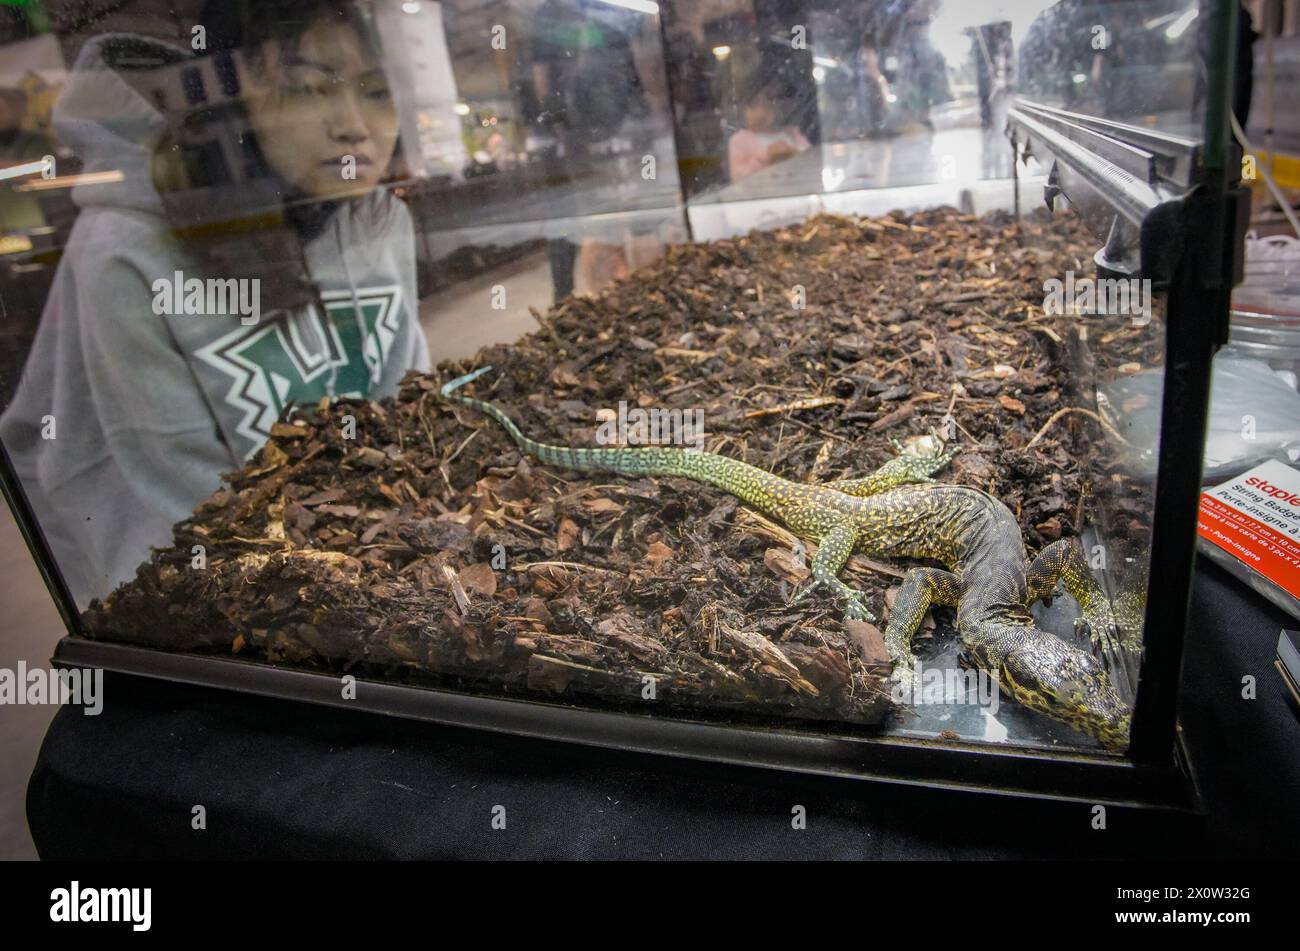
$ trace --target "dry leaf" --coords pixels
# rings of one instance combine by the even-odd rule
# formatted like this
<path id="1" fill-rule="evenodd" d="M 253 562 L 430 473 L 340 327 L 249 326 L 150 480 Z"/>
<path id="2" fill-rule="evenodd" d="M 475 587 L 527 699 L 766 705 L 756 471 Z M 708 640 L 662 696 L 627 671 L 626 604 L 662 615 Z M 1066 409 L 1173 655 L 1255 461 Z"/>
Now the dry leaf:
<path id="1" fill-rule="evenodd" d="M 803 583 L 810 575 L 810 571 L 802 564 L 802 560 L 789 550 L 777 548 L 769 548 L 764 555 L 764 564 L 772 571 L 784 580 L 794 584 Z"/>
<path id="2" fill-rule="evenodd" d="M 567 551 L 573 548 L 577 542 L 579 534 L 579 527 L 572 519 L 565 517 L 561 521 L 557 531 L 556 543 L 559 551 Z"/>
<path id="3" fill-rule="evenodd" d="M 868 666 L 882 666 L 891 664 L 890 656 L 885 644 L 882 632 L 874 625 L 868 622 L 852 618 L 846 618 L 844 622 L 845 629 L 859 648 L 864 663 Z"/>
<path id="4" fill-rule="evenodd" d="M 461 584 L 465 589 L 489 598 L 494 595 L 497 589 L 497 582 L 496 573 L 488 562 L 481 562 L 462 569 L 458 574 L 458 578 Z"/>
<path id="5" fill-rule="evenodd" d="M 321 504 L 317 509 L 317 512 L 349 518 L 354 518 L 360 515 L 361 510 L 358 506 L 350 505 Z"/>
<path id="6" fill-rule="evenodd" d="M 657 573 L 660 569 L 663 562 L 671 559 L 675 556 L 673 550 L 662 542 L 656 541 L 648 547 L 644 560 L 651 565 L 653 571 Z"/>

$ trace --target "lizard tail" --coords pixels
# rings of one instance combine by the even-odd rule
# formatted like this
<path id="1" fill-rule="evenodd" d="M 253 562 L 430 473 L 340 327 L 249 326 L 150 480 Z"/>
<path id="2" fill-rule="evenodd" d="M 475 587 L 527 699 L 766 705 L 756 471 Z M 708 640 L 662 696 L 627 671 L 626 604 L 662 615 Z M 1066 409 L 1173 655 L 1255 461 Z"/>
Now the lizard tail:
<path id="1" fill-rule="evenodd" d="M 672 448 L 654 448 L 622 449 L 607 447 L 590 448 L 561 446 L 542 443 L 529 437 L 498 407 L 488 402 L 454 392 L 491 370 L 492 366 L 485 366 L 448 382 L 441 387 L 441 395 L 446 400 L 468 406 L 490 417 L 499 423 L 522 450 L 547 465 L 581 471 L 602 471 L 669 475 L 684 474 L 683 466 L 678 457 L 683 450 Z"/>

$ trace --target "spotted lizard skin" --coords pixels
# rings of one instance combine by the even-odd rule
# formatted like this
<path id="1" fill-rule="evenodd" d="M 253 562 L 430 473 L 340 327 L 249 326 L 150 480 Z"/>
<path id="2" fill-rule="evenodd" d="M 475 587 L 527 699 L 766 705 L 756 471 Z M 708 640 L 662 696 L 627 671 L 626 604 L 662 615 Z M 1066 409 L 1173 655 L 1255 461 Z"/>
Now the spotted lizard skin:
<path id="1" fill-rule="evenodd" d="M 674 447 L 570 447 L 544 444 L 527 436 L 495 405 L 454 392 L 491 368 L 486 367 L 445 384 L 443 397 L 478 410 L 501 424 L 520 448 L 551 467 L 632 475 L 676 476 L 715 486 L 778 520 L 819 547 L 811 564 L 812 581 L 794 600 L 801 601 L 817 588 L 829 591 L 844 601 L 846 617 L 874 621 L 863 594 L 837 578 L 842 567 L 855 550 L 876 558 L 932 560 L 947 568 L 919 567 L 907 571 L 889 617 L 884 637 L 900 681 L 910 677 L 914 665 L 911 639 L 932 605 L 957 607 L 957 628 L 966 661 L 996 677 L 1001 690 L 1021 704 L 1079 729 L 1113 750 L 1127 746 L 1131 711 L 1119 696 L 1105 666 L 1092 655 L 1035 626 L 1028 608 L 1035 600 L 1049 597 L 1060 580 L 1080 603 L 1094 633 L 1114 630 L 1105 597 L 1089 574 L 1077 544 L 1071 540 L 1050 545 L 1029 565 L 1017 522 L 1005 504 L 974 488 L 936 483 L 929 476 L 943 468 L 954 454 L 900 455 L 866 478 L 819 484 L 796 483 L 728 456 Z"/>

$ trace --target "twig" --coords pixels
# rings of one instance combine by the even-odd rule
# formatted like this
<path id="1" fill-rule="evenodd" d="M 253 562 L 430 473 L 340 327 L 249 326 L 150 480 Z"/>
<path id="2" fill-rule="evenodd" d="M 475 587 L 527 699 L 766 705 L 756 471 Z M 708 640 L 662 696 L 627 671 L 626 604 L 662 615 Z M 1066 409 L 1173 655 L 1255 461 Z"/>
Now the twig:
<path id="1" fill-rule="evenodd" d="M 755 419 L 773 415 L 783 414 L 819 408 L 832 405 L 842 405 L 846 402 L 842 398 L 822 396 L 803 399 L 773 407 L 763 408 L 745 413 L 741 418 L 746 419 Z"/>
<path id="2" fill-rule="evenodd" d="M 513 567 L 521 569 L 528 569 L 540 567 L 555 567 L 581 569 L 617 575 L 626 577 L 626 573 L 596 566 L 564 561 L 544 561 L 519 564 Z"/>
<path id="3" fill-rule="evenodd" d="M 545 532 L 520 520 L 507 515 L 503 511 L 498 513 L 503 520 L 520 528 L 533 533 L 541 537 L 549 537 Z"/>
<path id="4" fill-rule="evenodd" d="M 1053 424 L 1062 417 L 1071 413 L 1081 414 L 1095 421 L 1105 430 L 1125 445 L 1132 448 L 1134 444 L 1127 440 L 1124 436 L 1102 417 L 1093 411 L 1080 407 L 1066 407 L 1053 414 L 1024 448 L 1027 450 L 1033 447 Z"/>
<path id="5" fill-rule="evenodd" d="M 813 432 L 826 438 L 836 440 L 853 446 L 854 441 L 838 434 L 812 424 L 804 423 L 792 417 L 785 417 L 789 422 L 808 431 Z"/>
<path id="6" fill-rule="evenodd" d="M 461 443 L 447 460 L 442 465 L 448 465 L 453 462 L 465 447 L 475 438 L 479 435 L 480 429 L 474 429 L 468 437 Z"/>
<path id="7" fill-rule="evenodd" d="M 611 490 L 616 491 L 628 489 L 628 483 L 614 483 L 612 484 L 598 484 L 586 486 L 564 495 L 558 496 L 550 500 L 550 504 L 559 504 L 593 491 L 598 491 Z"/>
<path id="8" fill-rule="evenodd" d="M 417 414 L 424 430 L 429 441 L 431 452 L 436 456 L 437 450 L 431 427 L 426 417 L 425 401 L 431 394 L 426 392 L 421 398 L 417 408 Z"/>
<path id="9" fill-rule="evenodd" d="M 469 612 L 470 601 L 454 570 L 450 566 L 443 564 L 441 569 L 450 589 L 457 606 L 462 616 L 467 616 Z"/>
<path id="10" fill-rule="evenodd" d="M 996 448 L 996 446 L 986 446 L 975 437 L 967 430 L 960 423 L 955 417 L 952 417 L 954 425 L 970 440 L 976 448 L 983 450 L 990 450 Z"/>
<path id="11" fill-rule="evenodd" d="M 672 396 L 701 385 L 710 381 L 709 377 L 696 380 L 678 385 L 665 390 L 662 395 L 665 397 Z"/>

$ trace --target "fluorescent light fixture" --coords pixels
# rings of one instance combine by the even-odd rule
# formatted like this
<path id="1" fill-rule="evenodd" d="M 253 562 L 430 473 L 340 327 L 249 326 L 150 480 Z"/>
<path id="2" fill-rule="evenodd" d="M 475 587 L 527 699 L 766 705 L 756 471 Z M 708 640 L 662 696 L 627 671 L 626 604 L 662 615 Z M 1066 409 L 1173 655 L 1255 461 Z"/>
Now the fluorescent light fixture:
<path id="1" fill-rule="evenodd" d="M 840 64 L 839 60 L 831 57 L 821 56 L 814 56 L 813 60 L 816 65 L 829 68 L 837 68 Z"/>
<path id="2" fill-rule="evenodd" d="M 657 15 L 659 12 L 659 5 L 651 0 L 603 0 L 601 2 L 650 15 Z"/>
<path id="3" fill-rule="evenodd" d="M 407 1 L 402 3 L 402 10 L 409 14 L 417 14 L 421 8 L 421 3 L 417 0 L 405 0 Z"/>
<path id="4" fill-rule="evenodd" d="M 37 179 L 15 187 L 15 191 L 24 192 L 66 188 L 81 185 L 105 184 L 122 181 L 124 177 L 120 170 L 109 171 L 59 177 L 52 179 Z"/>
<path id="5" fill-rule="evenodd" d="M 731 47 L 726 45 L 721 45 L 713 48 L 712 51 L 715 57 L 720 60 L 724 60 L 731 54 Z"/>
<path id="6" fill-rule="evenodd" d="M 1199 11 L 1197 7 L 1193 6 L 1181 15 L 1166 29 L 1165 34 L 1169 40 L 1176 40 L 1180 38 L 1194 20 L 1198 17 Z"/>
<path id="7" fill-rule="evenodd" d="M 457 102 L 453 107 L 453 111 L 458 115 L 464 116 L 469 114 L 471 112 L 469 105 L 463 102 Z"/>
<path id="8" fill-rule="evenodd" d="M 4 180 L 14 178 L 35 174 L 41 174 L 47 169 L 47 162 L 43 159 L 41 160 L 12 166 L 0 169 L 0 180 Z"/>

